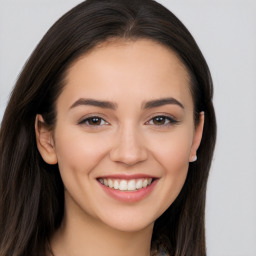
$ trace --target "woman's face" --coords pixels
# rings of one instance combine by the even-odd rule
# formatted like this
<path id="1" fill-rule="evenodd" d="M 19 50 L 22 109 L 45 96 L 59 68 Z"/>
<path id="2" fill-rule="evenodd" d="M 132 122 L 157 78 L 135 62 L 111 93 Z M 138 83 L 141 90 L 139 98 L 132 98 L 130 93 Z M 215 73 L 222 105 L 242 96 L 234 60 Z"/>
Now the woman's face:
<path id="1" fill-rule="evenodd" d="M 65 189 L 65 218 L 88 218 L 100 224 L 104 224 L 118 230 L 129 231 L 136 231 L 151 225 L 173 202 L 181 190 L 187 175 L 189 162 L 194 158 L 201 139 L 203 122 L 203 116 L 201 116 L 199 127 L 195 128 L 193 118 L 193 104 L 187 71 L 172 51 L 150 40 L 120 41 L 104 43 L 85 55 L 75 62 L 68 71 L 65 88 L 57 100 L 57 119 L 52 140 L 52 149 L 45 153 L 38 147 L 45 160 L 53 164 L 49 159 L 56 158 Z"/>

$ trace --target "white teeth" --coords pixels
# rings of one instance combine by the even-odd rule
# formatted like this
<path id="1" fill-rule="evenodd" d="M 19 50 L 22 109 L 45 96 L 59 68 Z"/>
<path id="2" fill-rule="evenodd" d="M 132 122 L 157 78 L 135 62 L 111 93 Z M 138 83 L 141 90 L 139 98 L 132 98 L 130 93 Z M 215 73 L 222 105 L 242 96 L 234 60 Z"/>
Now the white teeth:
<path id="1" fill-rule="evenodd" d="M 130 191 L 132 191 L 136 189 L 135 182 L 134 178 L 133 180 L 129 180 L 128 183 L 127 189 Z"/>
<path id="2" fill-rule="evenodd" d="M 127 190 L 128 185 L 126 180 L 121 180 L 119 186 L 119 190 L 123 191 L 126 190 Z"/>
<path id="3" fill-rule="evenodd" d="M 140 180 L 137 180 L 136 185 L 136 189 L 141 189 L 142 187 L 142 179 L 138 179 Z"/>
<path id="4" fill-rule="evenodd" d="M 107 178 L 109 179 L 104 179 L 100 178 L 99 181 L 102 184 L 110 188 L 113 188 L 117 190 L 124 191 L 135 191 L 140 189 L 145 188 L 152 183 L 152 178 L 147 178 L 135 179 L 127 180 L 123 179 L 121 180 L 117 179 L 113 179 Z"/>
<path id="5" fill-rule="evenodd" d="M 113 181 L 110 179 L 108 179 L 108 186 L 111 188 L 115 187 L 114 186 Z"/>
<path id="6" fill-rule="evenodd" d="M 143 188 L 147 187 L 148 183 L 147 179 L 143 180 L 142 187 L 143 185 Z"/>
<path id="7" fill-rule="evenodd" d="M 119 184 L 118 180 L 114 180 L 114 189 L 119 189 Z"/>

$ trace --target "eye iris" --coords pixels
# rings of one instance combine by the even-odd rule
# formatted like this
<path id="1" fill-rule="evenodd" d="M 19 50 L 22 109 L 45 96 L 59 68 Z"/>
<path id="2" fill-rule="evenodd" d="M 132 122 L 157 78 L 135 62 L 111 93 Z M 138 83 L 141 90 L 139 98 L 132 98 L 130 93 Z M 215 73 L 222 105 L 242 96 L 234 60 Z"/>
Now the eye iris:
<path id="1" fill-rule="evenodd" d="M 88 121 L 89 124 L 92 125 L 100 125 L 101 123 L 101 119 L 96 117 L 92 117 L 94 118 L 90 118 Z"/>
<path id="2" fill-rule="evenodd" d="M 153 119 L 153 123 L 156 125 L 161 125 L 165 124 L 166 118 L 165 117 L 159 116 L 160 117 L 156 117 Z"/>

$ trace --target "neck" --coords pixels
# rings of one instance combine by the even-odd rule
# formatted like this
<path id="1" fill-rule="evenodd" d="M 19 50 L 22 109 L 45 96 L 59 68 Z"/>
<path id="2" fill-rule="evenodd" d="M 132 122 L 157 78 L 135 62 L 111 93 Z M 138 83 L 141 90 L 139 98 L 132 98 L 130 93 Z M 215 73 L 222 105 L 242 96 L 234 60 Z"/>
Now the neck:
<path id="1" fill-rule="evenodd" d="M 83 216 L 79 215 L 72 215 L 66 211 L 64 215 L 64 219 L 61 226 L 54 235 L 51 240 L 51 246 L 54 256 L 82 256 L 87 255 L 100 256 L 104 255 L 109 256 L 132 256 L 136 255 L 145 256 L 149 256 L 150 254 L 151 240 L 153 228 L 153 224 L 141 230 L 132 232 L 127 232 L 114 229 L 101 222 L 97 219 L 84 213 Z"/>

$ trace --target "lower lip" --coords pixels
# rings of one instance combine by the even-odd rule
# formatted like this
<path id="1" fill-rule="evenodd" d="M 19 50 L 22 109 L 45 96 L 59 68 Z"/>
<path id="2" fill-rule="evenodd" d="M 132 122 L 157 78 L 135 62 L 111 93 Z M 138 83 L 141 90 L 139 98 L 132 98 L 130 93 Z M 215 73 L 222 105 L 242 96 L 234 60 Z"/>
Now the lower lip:
<path id="1" fill-rule="evenodd" d="M 131 203 L 140 201 L 146 197 L 152 192 L 156 185 L 158 181 L 159 180 L 154 180 L 150 185 L 145 188 L 140 189 L 135 191 L 122 191 L 107 187 L 99 182 L 98 182 L 99 184 L 106 193 L 113 198 L 120 201 L 125 202 Z"/>

